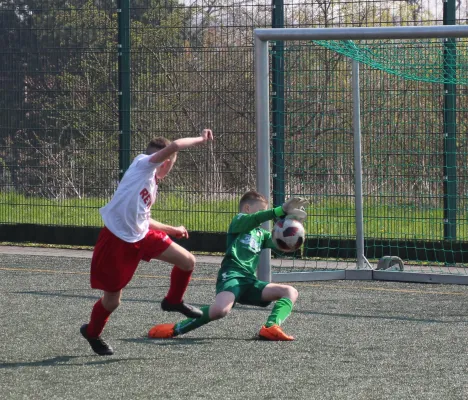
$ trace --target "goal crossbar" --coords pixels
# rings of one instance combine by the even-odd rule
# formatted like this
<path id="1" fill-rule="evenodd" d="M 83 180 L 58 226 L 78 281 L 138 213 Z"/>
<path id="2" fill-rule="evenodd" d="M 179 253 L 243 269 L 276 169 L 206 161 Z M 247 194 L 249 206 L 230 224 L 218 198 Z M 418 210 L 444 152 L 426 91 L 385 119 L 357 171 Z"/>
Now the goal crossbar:
<path id="1" fill-rule="evenodd" d="M 259 28 L 254 30 L 254 34 L 255 40 L 263 41 L 280 40 L 288 41 L 303 40 L 355 40 L 378 39 L 411 39 L 434 38 L 463 37 L 468 37 L 468 26 L 464 25 L 447 25 L 441 26 L 384 27 L 365 27 L 343 28 Z"/>

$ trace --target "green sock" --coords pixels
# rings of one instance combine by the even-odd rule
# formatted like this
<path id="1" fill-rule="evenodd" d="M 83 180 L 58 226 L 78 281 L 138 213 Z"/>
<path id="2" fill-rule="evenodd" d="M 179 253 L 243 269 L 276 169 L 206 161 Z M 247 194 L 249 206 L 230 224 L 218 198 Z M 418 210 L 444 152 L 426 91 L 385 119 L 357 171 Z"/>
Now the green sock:
<path id="1" fill-rule="evenodd" d="M 186 319 L 175 324 L 174 331 L 176 335 L 184 334 L 189 332 L 210 322 L 209 314 L 209 310 L 210 306 L 201 307 L 203 314 L 200 318 L 192 318 Z"/>
<path id="2" fill-rule="evenodd" d="M 267 320 L 265 327 L 269 327 L 273 325 L 281 325 L 292 312 L 293 304 L 291 300 L 287 298 L 280 298 L 275 304 L 270 315 Z"/>

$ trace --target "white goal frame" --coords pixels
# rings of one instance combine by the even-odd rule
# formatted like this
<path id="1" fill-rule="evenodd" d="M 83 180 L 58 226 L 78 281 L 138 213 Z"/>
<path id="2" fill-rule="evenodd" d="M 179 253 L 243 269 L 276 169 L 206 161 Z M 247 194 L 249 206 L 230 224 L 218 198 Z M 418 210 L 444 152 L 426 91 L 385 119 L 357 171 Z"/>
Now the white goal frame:
<path id="1" fill-rule="evenodd" d="M 436 38 L 455 38 L 468 37 L 468 25 L 438 25 L 436 26 L 389 27 L 320 28 L 262 28 L 254 30 L 255 65 L 256 138 L 257 142 L 256 160 L 257 178 L 257 190 L 265 196 L 270 204 L 271 198 L 270 178 L 270 134 L 269 53 L 268 49 L 269 41 L 324 40 L 409 39 Z M 468 284 L 468 275 L 458 275 L 381 271 L 374 270 L 366 258 L 364 252 L 361 141 L 360 108 L 359 62 L 352 60 L 353 123 L 354 148 L 356 241 L 357 257 L 356 269 L 346 270 L 311 272 L 271 273 L 271 252 L 269 248 L 262 251 L 258 273 L 258 278 L 270 282 L 323 280 L 336 279 L 390 280 L 410 282 L 420 282 Z M 262 225 L 263 229 L 271 230 L 271 224 L 269 220 Z"/>

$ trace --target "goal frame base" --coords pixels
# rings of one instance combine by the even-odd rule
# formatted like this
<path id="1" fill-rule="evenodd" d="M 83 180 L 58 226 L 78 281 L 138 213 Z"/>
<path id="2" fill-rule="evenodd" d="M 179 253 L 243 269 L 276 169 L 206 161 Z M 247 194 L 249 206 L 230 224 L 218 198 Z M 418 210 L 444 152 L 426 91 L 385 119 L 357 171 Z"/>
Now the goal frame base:
<path id="1" fill-rule="evenodd" d="M 272 273 L 272 282 L 276 283 L 293 282 L 321 281 L 338 280 L 364 280 L 393 281 L 415 283 L 453 284 L 460 285 L 468 285 L 468 276 L 462 275 L 435 274 L 427 273 L 405 272 L 374 270 L 364 269 L 366 270 L 351 270 L 329 271 L 296 272 L 280 273 Z"/>

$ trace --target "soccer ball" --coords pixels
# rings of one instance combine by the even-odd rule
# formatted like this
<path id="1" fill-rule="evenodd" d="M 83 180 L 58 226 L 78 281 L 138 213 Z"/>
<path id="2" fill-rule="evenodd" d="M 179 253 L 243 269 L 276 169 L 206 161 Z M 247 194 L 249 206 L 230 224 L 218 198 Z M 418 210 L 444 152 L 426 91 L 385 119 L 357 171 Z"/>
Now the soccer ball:
<path id="1" fill-rule="evenodd" d="M 304 242 L 305 235 L 305 231 L 302 223 L 297 220 L 293 219 L 279 219 L 275 224 L 273 228 L 272 235 L 272 239 L 274 243 L 278 250 L 285 252 L 293 252 L 297 250 Z"/>

